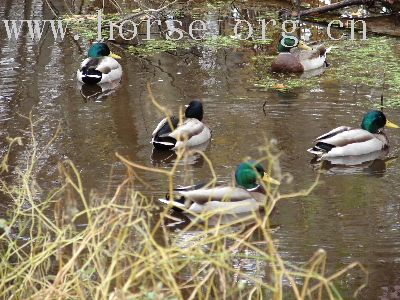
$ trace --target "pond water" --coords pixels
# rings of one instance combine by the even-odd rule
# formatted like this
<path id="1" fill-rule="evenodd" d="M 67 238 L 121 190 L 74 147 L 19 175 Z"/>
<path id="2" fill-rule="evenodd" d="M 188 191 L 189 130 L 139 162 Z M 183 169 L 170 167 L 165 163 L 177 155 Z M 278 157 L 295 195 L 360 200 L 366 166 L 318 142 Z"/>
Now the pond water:
<path id="1" fill-rule="evenodd" d="M 168 159 L 152 154 L 151 133 L 163 116 L 150 101 L 146 86 L 150 82 L 154 96 L 160 104 L 176 112 L 183 105 L 196 98 L 203 100 L 205 111 L 205 121 L 213 130 L 213 139 L 205 153 L 212 160 L 220 182 L 229 182 L 235 166 L 246 157 L 259 157 L 259 148 L 264 142 L 264 137 L 276 139 L 278 149 L 282 152 L 280 164 L 282 171 L 292 173 L 294 181 L 283 190 L 293 191 L 310 186 L 316 177 L 315 167 L 309 163 L 313 157 L 306 152 L 315 137 L 339 125 L 359 125 L 364 112 L 379 100 L 380 88 L 359 88 L 341 79 L 321 75 L 318 86 L 314 88 L 297 88 L 290 92 L 256 88 L 252 82 L 254 76 L 251 60 L 258 52 L 251 47 L 230 49 L 199 48 L 191 51 L 160 53 L 146 58 L 142 58 L 122 52 L 123 81 L 116 90 L 102 97 L 84 98 L 76 82 L 76 70 L 85 56 L 87 45 L 77 43 L 69 36 L 61 43 L 54 43 L 52 38 L 46 38 L 38 44 L 25 35 L 16 41 L 8 41 L 4 31 L 0 31 L 0 93 L 1 154 L 6 152 L 6 136 L 25 135 L 30 123 L 25 117 L 32 111 L 34 121 L 43 118 L 35 127 L 39 148 L 51 139 L 59 123 L 62 131 L 47 153 L 39 162 L 39 173 L 44 191 L 57 186 L 59 178 L 57 163 L 65 159 L 73 160 L 80 171 L 87 189 L 104 191 L 111 180 L 114 187 L 126 177 L 126 168 L 115 156 L 116 152 L 140 164 L 168 169 L 171 165 Z M 369 286 L 361 292 L 361 299 L 395 299 L 400 286 L 400 185 L 398 179 L 400 171 L 400 161 L 395 159 L 388 163 L 380 159 L 363 167 L 327 166 L 321 177 L 321 182 L 309 196 L 279 203 L 271 222 L 279 227 L 273 232 L 283 258 L 293 263 L 305 263 L 318 248 L 327 250 L 329 267 L 332 271 L 354 261 L 359 261 L 370 271 Z M 51 18 L 49 10 L 42 1 L 0 1 L 0 19 Z M 205 181 L 210 175 L 206 163 L 198 158 L 189 168 L 190 176 L 194 181 Z M 163 194 L 167 186 L 163 177 L 153 174 L 141 173 L 142 177 L 151 184 L 155 195 Z M 387 131 L 392 146 L 386 157 L 396 157 L 400 143 L 400 131 Z M 25 156 L 23 150 L 12 153 L 10 160 L 11 165 L 22 164 Z M 388 109 L 384 111 L 393 122 L 399 123 L 400 110 Z M 351 288 L 362 282 L 362 278 L 350 276 L 342 281 Z M 182 184 L 187 176 L 180 171 L 175 182 Z M 0 205 L 0 216 L 4 216 L 8 204 L 4 201 Z M 331 61 L 334 68 L 340 61 L 337 56 Z M 63 1 L 53 1 L 61 9 Z"/>

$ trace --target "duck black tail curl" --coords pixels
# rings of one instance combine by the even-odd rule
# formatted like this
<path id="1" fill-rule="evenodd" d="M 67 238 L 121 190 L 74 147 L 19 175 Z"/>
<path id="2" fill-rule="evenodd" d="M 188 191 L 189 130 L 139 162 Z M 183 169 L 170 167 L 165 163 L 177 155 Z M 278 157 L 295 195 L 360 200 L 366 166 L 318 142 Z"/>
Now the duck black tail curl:
<path id="1" fill-rule="evenodd" d="M 153 140 L 153 145 L 155 149 L 160 150 L 171 150 L 175 147 L 177 140 L 171 137 L 159 137 L 155 136 Z"/>
<path id="2" fill-rule="evenodd" d="M 99 71 L 92 68 L 83 67 L 82 70 L 82 81 L 87 84 L 96 84 L 100 82 L 102 78 L 102 73 Z"/>

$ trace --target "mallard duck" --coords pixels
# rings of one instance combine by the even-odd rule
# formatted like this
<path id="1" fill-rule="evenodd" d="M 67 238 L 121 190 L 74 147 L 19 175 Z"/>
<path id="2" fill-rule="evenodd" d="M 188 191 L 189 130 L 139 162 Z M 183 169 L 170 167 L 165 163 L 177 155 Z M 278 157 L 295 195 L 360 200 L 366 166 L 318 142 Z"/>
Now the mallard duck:
<path id="1" fill-rule="evenodd" d="M 384 114 L 380 111 L 373 110 L 366 113 L 362 121 L 361 128 L 354 128 L 345 126 L 341 126 L 332 130 L 326 134 L 322 135 L 315 139 L 316 145 L 307 151 L 322 158 L 345 156 L 351 156 L 362 155 L 388 148 L 389 142 L 383 130 L 384 126 L 391 128 L 398 128 L 400 127 L 387 120 Z"/>
<path id="2" fill-rule="evenodd" d="M 208 142 L 211 137 L 211 132 L 208 126 L 202 123 L 203 115 L 203 104 L 198 100 L 193 100 L 188 105 L 185 112 L 185 119 L 180 123 L 178 118 L 173 116 L 169 118 L 164 118 L 157 126 L 153 133 L 151 142 L 156 149 L 163 150 L 174 150 L 183 147 L 195 147 Z"/>
<path id="3" fill-rule="evenodd" d="M 264 206 L 266 198 L 264 187 L 256 182 L 260 179 L 266 182 L 274 184 L 279 184 L 279 182 L 268 175 L 261 164 L 251 160 L 240 164 L 236 169 L 235 174 L 235 179 L 237 186 L 221 186 L 210 188 L 205 187 L 205 184 L 200 184 L 174 189 L 177 193 L 175 201 L 169 201 L 169 195 L 164 199 L 159 199 L 159 201 L 170 206 L 175 209 L 180 209 L 185 212 L 194 213 L 198 213 L 211 211 L 223 214 L 237 214 L 255 211 Z"/>
<path id="4" fill-rule="evenodd" d="M 77 72 L 77 76 L 78 80 L 82 83 L 91 84 L 99 84 L 115 82 L 120 80 L 122 76 L 122 68 L 120 64 L 114 58 L 121 58 L 121 57 L 111 52 L 107 44 L 103 43 L 94 43 L 90 48 L 88 52 L 88 57 L 82 63 L 79 70 Z"/>
<path id="5" fill-rule="evenodd" d="M 330 52 L 330 48 L 327 48 L 323 45 L 319 45 L 313 48 L 309 47 L 301 40 L 296 39 L 293 37 L 282 37 L 279 43 L 278 48 L 279 55 L 277 57 L 272 63 L 270 71 L 284 73 L 301 73 L 305 71 L 313 70 L 327 65 L 326 58 L 327 53 Z"/>

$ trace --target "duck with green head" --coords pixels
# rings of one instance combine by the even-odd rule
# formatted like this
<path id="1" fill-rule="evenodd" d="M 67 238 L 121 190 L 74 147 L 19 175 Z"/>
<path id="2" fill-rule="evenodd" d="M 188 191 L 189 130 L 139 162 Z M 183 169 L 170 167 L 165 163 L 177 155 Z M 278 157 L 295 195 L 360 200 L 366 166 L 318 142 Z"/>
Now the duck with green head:
<path id="1" fill-rule="evenodd" d="M 315 139 L 315 146 L 309 149 L 307 151 L 322 158 L 327 158 L 345 156 L 353 156 L 362 155 L 381 150 L 387 149 L 389 145 L 388 139 L 383 130 L 384 127 L 395 128 L 399 128 L 399 126 L 389 121 L 381 111 L 374 110 L 366 113 L 363 118 L 361 125 L 361 128 L 354 128 L 345 126 L 341 126 Z"/>
<path id="2" fill-rule="evenodd" d="M 191 213 L 213 212 L 223 214 L 239 214 L 258 210 L 265 205 L 266 198 L 264 186 L 258 183 L 260 179 L 269 184 L 279 184 L 279 182 L 268 175 L 261 164 L 253 160 L 242 163 L 236 167 L 235 178 L 236 186 L 221 186 L 210 188 L 205 187 L 205 183 L 192 186 L 174 189 L 177 193 L 174 201 L 170 201 L 168 196 L 166 199 L 158 199 L 163 203 L 169 205 L 173 208 Z"/>
<path id="3" fill-rule="evenodd" d="M 271 68 L 272 72 L 289 73 L 300 73 L 311 70 L 317 69 L 323 66 L 327 66 L 326 57 L 327 53 L 331 50 L 323 45 L 319 45 L 313 48 L 306 45 L 303 41 L 291 36 L 285 36 L 280 39 L 278 46 L 278 50 L 279 54 L 272 63 Z"/>
<path id="4" fill-rule="evenodd" d="M 161 150 L 175 150 L 182 147 L 191 148 L 200 146 L 208 143 L 211 138 L 211 131 L 208 126 L 203 123 L 202 121 L 204 113 L 202 102 L 199 100 L 193 100 L 186 106 L 185 117 L 180 123 L 179 118 L 172 116 L 161 120 L 153 132 L 151 142 L 156 149 Z"/>
<path id="5" fill-rule="evenodd" d="M 110 83 L 121 80 L 122 74 L 122 67 L 115 58 L 121 58 L 121 57 L 111 52 L 107 44 L 103 43 L 94 43 L 90 48 L 88 52 L 88 57 L 82 62 L 80 67 L 77 73 L 77 77 L 79 82 L 89 84 L 97 84 Z"/>

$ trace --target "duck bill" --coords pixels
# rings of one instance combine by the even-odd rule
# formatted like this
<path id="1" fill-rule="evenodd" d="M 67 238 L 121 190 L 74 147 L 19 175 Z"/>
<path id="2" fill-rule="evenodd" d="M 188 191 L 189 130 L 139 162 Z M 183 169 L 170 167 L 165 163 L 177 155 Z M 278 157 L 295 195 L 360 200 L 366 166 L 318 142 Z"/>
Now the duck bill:
<path id="1" fill-rule="evenodd" d="M 312 50 L 312 48 L 304 43 L 303 41 L 300 41 L 298 45 L 298 48 L 304 50 L 308 50 L 308 51 Z"/>
<path id="2" fill-rule="evenodd" d="M 121 59 L 121 56 L 120 56 L 116 54 L 111 52 L 109 56 L 110 56 L 115 59 Z"/>
<path id="3" fill-rule="evenodd" d="M 277 185 L 280 185 L 280 181 L 277 180 L 271 177 L 269 174 L 265 173 L 264 174 L 264 175 L 262 179 L 264 182 Z"/>
<path id="4" fill-rule="evenodd" d="M 385 126 L 389 128 L 400 128 L 399 126 L 393 123 L 388 120 L 387 119 Z"/>

